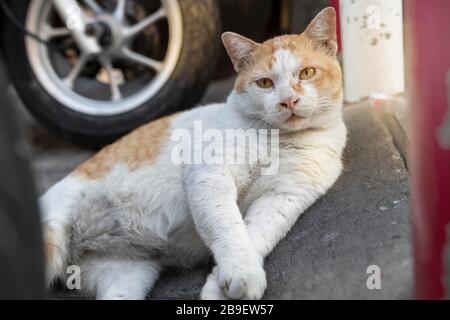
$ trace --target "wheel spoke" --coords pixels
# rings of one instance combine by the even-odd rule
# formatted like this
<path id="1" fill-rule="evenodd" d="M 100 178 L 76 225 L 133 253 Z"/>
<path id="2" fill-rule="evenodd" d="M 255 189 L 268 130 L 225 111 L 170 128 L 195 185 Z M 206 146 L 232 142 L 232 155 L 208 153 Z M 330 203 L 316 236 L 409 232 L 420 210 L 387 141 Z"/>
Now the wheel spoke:
<path id="1" fill-rule="evenodd" d="M 69 73 L 64 80 L 64 81 L 69 87 L 73 88 L 75 83 L 75 82 L 81 73 L 88 60 L 88 56 L 86 55 L 81 55 L 77 62 L 75 64 L 71 71 Z"/>
<path id="2" fill-rule="evenodd" d="M 67 28 L 62 27 L 58 28 L 55 28 L 49 25 L 47 25 L 43 28 L 45 28 L 44 35 L 44 37 L 46 40 L 50 40 L 54 38 L 70 36 L 71 34 L 70 30 Z"/>
<path id="3" fill-rule="evenodd" d="M 120 89 L 119 84 L 114 76 L 113 68 L 112 64 L 110 60 L 103 60 L 102 63 L 103 68 L 105 69 L 108 75 L 111 93 L 111 100 L 116 101 L 121 99 L 122 95 Z"/>
<path id="4" fill-rule="evenodd" d="M 122 52 L 124 58 L 133 62 L 150 68 L 156 71 L 156 72 L 160 72 L 162 70 L 163 62 L 159 61 L 153 59 L 136 52 L 132 51 L 129 49 L 123 49 Z"/>
<path id="5" fill-rule="evenodd" d="M 140 33 L 152 24 L 165 17 L 166 17 L 166 13 L 164 7 L 161 7 L 161 8 L 149 16 L 139 22 L 131 27 L 130 27 L 128 32 L 130 37 L 131 36 L 135 36 Z"/>
<path id="6" fill-rule="evenodd" d="M 99 4 L 94 0 L 83 0 L 86 5 L 98 15 L 99 14 L 103 13 L 103 10 Z"/>
<path id="7" fill-rule="evenodd" d="M 119 21 L 123 21 L 125 20 L 126 10 L 126 4 L 127 0 L 117 0 L 117 4 L 115 10 L 114 15 Z"/>

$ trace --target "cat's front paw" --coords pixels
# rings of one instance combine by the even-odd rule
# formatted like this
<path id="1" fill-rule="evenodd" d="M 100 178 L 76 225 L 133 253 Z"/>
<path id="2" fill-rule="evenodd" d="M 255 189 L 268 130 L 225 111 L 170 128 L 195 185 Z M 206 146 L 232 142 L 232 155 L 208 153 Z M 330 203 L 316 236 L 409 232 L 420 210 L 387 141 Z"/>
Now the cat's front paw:
<path id="1" fill-rule="evenodd" d="M 227 297 L 233 299 L 249 299 L 254 300 L 261 299 L 267 286 L 266 275 L 261 263 L 255 262 L 251 263 L 233 264 L 225 266 L 218 267 L 218 278 L 219 284 L 222 290 Z"/>
<path id="2" fill-rule="evenodd" d="M 203 300 L 226 300 L 228 299 L 224 294 L 218 282 L 218 271 L 217 267 L 214 267 L 213 270 L 209 276 L 208 276 L 204 286 L 203 287 L 201 292 L 200 297 Z"/>

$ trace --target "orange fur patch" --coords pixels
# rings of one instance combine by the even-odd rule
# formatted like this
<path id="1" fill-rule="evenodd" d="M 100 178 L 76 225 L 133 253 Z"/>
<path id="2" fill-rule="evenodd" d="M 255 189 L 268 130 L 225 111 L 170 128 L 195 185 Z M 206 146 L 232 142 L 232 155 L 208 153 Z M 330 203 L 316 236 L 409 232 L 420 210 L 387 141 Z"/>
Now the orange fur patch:
<path id="1" fill-rule="evenodd" d="M 295 91 L 301 95 L 304 94 L 304 90 L 301 84 L 297 81 L 292 81 L 290 84 L 290 85 Z"/>
<path id="2" fill-rule="evenodd" d="M 55 256 L 57 249 L 57 245 L 55 242 L 55 231 L 52 227 L 48 225 L 44 225 L 43 231 L 44 239 L 44 249 L 45 259 L 47 264 L 51 264 Z"/>
<path id="3" fill-rule="evenodd" d="M 107 175 L 116 164 L 126 164 L 130 170 L 134 170 L 144 165 L 151 165 L 159 154 L 162 148 L 168 140 L 170 125 L 172 120 L 175 115 L 170 115 L 149 123 L 138 128 L 114 143 L 105 147 L 90 159 L 85 162 L 75 170 L 74 174 L 80 177 L 92 180 L 98 179 Z"/>

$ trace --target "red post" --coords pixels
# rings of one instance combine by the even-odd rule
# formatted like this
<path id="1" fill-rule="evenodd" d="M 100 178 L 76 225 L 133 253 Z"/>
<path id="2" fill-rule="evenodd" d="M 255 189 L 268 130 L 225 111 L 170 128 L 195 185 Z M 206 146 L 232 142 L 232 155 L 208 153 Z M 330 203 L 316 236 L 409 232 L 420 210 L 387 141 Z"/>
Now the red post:
<path id="1" fill-rule="evenodd" d="M 330 0 L 330 5 L 335 8 L 338 19 L 337 20 L 337 33 L 339 50 L 341 50 L 341 37 L 340 20 L 340 15 L 339 0 Z"/>
<path id="2" fill-rule="evenodd" d="M 407 42 L 408 67 L 411 126 L 411 142 L 410 159 L 412 176 L 413 224 L 413 237 L 415 261 L 415 296 L 419 299 L 442 299 L 449 292 L 444 283 L 449 275 L 449 266 L 445 256 L 449 257 L 450 243 L 450 234 L 446 234 L 446 226 L 450 227 L 450 111 L 449 103 L 450 95 L 450 1 L 446 0 L 410 0 L 404 1 L 406 18 Z"/>

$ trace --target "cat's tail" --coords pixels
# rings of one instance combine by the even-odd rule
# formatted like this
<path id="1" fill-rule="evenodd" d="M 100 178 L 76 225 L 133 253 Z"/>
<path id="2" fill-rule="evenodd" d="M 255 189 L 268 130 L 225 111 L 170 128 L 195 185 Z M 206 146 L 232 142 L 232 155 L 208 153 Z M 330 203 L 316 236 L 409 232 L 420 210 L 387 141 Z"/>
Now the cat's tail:
<path id="1" fill-rule="evenodd" d="M 73 210 L 72 209 L 75 203 L 80 200 L 80 196 L 83 185 L 79 178 L 72 176 L 68 176 L 57 183 L 48 190 L 39 200 L 40 210 L 42 222 L 43 239 L 46 268 L 46 277 L 48 287 L 51 283 L 65 274 L 68 258 L 69 239 L 68 228 L 71 218 Z"/>
<path id="2" fill-rule="evenodd" d="M 47 286 L 49 286 L 55 281 L 59 279 L 65 279 L 69 265 L 80 265 L 86 251 L 94 252 L 99 251 L 107 252 L 106 247 L 110 247 L 114 242 L 115 237 L 110 236 L 119 233 L 120 228 L 120 224 L 117 218 L 119 214 L 113 209 L 114 204 L 105 195 L 98 192 L 97 188 L 86 188 L 78 196 L 74 195 L 69 204 L 65 205 L 55 205 L 56 199 L 51 195 L 55 193 L 59 190 L 49 190 L 49 196 L 45 195 L 42 199 L 45 216 L 52 218 L 44 220 L 43 227 L 44 253 L 45 253 Z M 45 202 L 49 200 L 53 202 L 46 206 Z"/>
<path id="3" fill-rule="evenodd" d="M 46 278 L 47 286 L 50 286 L 51 283 L 62 275 L 64 267 L 66 264 L 67 248 L 65 236 L 62 228 L 50 223 L 44 223 L 43 227 L 44 247 L 45 260 L 46 270 Z"/>
<path id="4" fill-rule="evenodd" d="M 117 227 L 116 219 L 113 218 L 111 201 L 105 200 L 105 196 L 100 195 L 102 188 L 93 184 L 88 185 L 75 176 L 70 175 L 56 184 L 46 192 L 40 200 L 41 214 L 43 222 L 43 234 L 47 285 L 50 286 L 56 279 L 65 279 L 69 264 L 80 264 L 82 255 L 89 248 L 85 248 L 95 239 L 104 238 L 106 234 L 113 232 Z"/>
<path id="5" fill-rule="evenodd" d="M 48 287 L 56 280 L 63 277 L 65 270 L 67 267 L 68 245 L 68 238 L 63 227 L 57 224 L 49 223 L 44 223 L 43 228 L 44 251 L 46 267 L 46 282 Z"/>

